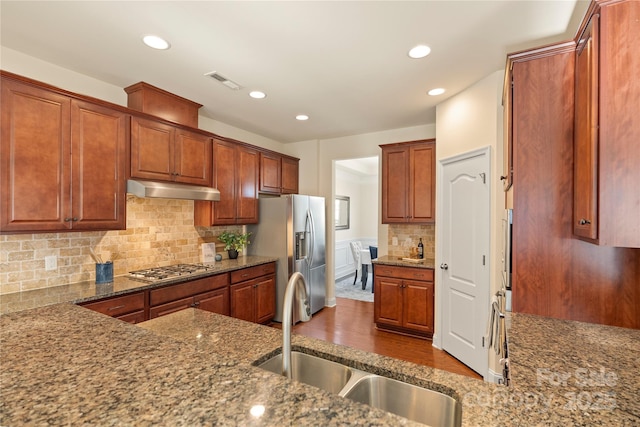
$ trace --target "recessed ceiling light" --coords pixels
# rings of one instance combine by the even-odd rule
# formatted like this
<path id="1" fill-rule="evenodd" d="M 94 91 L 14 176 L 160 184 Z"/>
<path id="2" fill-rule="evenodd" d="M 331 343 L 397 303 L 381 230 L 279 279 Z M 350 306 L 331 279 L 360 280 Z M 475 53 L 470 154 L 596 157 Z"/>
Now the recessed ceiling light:
<path id="1" fill-rule="evenodd" d="M 250 97 L 257 99 L 262 99 L 266 97 L 266 95 L 264 92 L 258 91 L 251 91 L 249 94 Z"/>
<path id="2" fill-rule="evenodd" d="M 309 118 L 309 116 L 304 114 L 300 114 L 296 116 L 296 120 L 303 121 L 310 119 Z"/>
<path id="3" fill-rule="evenodd" d="M 428 91 L 428 95 L 433 96 L 435 96 L 443 94 L 445 91 L 445 89 L 443 88 L 436 88 Z"/>
<path id="4" fill-rule="evenodd" d="M 165 50 L 170 48 L 170 44 L 165 40 L 160 37 L 153 35 L 147 35 L 143 37 L 143 42 L 148 46 L 152 48 L 161 50 Z"/>
<path id="5" fill-rule="evenodd" d="M 417 59 L 425 57 L 430 54 L 431 50 L 429 46 L 423 45 L 419 45 L 414 47 L 409 51 L 408 55 L 412 58 Z"/>

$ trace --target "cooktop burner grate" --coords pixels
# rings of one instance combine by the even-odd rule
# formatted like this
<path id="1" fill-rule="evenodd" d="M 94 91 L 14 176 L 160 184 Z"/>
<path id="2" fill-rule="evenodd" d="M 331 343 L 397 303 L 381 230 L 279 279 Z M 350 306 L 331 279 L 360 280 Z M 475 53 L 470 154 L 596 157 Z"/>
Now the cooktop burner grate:
<path id="1" fill-rule="evenodd" d="M 181 276 L 187 277 L 193 275 L 215 269 L 214 266 L 203 264 L 175 264 L 175 265 L 138 270 L 129 272 L 129 277 L 139 279 L 150 281 L 156 281 L 165 279 L 169 279 Z"/>

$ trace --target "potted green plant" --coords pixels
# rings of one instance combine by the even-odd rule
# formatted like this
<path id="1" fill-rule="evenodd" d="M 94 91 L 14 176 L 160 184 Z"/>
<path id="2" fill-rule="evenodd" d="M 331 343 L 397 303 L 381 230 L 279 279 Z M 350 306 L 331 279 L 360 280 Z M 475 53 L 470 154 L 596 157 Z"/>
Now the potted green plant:
<path id="1" fill-rule="evenodd" d="M 242 249 L 246 245 L 250 244 L 249 237 L 251 234 L 250 232 L 246 233 L 239 233 L 224 231 L 218 237 L 219 241 L 225 244 L 225 250 L 227 250 L 230 259 L 236 259 L 238 256 L 238 254 Z"/>

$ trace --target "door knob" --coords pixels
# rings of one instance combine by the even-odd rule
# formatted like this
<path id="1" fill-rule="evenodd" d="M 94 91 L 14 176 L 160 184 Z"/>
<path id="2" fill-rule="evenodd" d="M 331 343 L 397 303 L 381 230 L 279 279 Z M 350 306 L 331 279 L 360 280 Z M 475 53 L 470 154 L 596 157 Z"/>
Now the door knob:
<path id="1" fill-rule="evenodd" d="M 440 265 L 440 268 L 444 270 L 448 270 L 448 265 L 445 263 L 444 263 Z"/>

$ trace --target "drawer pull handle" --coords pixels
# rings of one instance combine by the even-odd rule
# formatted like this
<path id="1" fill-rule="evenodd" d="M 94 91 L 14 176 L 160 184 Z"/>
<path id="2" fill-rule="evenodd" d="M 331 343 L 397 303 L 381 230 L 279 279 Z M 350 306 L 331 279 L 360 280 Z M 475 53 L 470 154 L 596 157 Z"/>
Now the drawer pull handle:
<path id="1" fill-rule="evenodd" d="M 109 311 L 117 310 L 123 308 L 127 306 L 124 304 L 121 305 L 108 308 Z"/>

